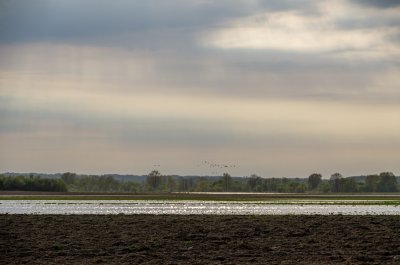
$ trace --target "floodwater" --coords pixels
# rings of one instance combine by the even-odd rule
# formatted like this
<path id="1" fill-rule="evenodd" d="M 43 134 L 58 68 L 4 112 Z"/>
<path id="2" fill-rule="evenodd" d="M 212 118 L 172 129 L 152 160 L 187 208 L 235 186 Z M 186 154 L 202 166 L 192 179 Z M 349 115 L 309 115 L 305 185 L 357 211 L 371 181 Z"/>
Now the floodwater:
<path id="1" fill-rule="evenodd" d="M 400 206 L 390 205 L 348 205 L 334 204 L 336 202 L 319 204 L 318 202 L 307 203 L 299 201 L 291 203 L 269 202 L 232 202 L 198 201 L 143 201 L 121 200 L 4 200 L 0 202 L 0 214 L 108 214 L 152 214 L 156 215 L 163 214 L 188 215 L 198 214 L 221 215 L 285 215 L 289 214 L 296 215 L 335 215 L 339 214 L 346 215 L 400 215 Z"/>

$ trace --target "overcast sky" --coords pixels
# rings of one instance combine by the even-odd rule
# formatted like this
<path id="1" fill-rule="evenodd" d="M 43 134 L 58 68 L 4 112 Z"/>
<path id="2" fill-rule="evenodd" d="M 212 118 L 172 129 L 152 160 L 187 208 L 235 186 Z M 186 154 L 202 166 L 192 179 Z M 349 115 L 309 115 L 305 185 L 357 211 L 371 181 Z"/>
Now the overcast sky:
<path id="1" fill-rule="evenodd" d="M 155 168 L 164 174 L 203 175 L 228 172 L 239 177 L 255 173 L 264 177 L 305 177 L 317 171 L 326 178 L 337 171 L 346 176 L 390 171 L 400 175 L 400 2 L 395 0 L 346 0 L 328 1 L 282 0 L 277 1 L 229 0 L 108 1 L 104 0 L 4 0 L 0 5 L 0 172 L 70 172 L 95 174 L 116 173 L 146 174 Z M 204 161 L 234 166 L 221 169 L 210 168 Z"/>

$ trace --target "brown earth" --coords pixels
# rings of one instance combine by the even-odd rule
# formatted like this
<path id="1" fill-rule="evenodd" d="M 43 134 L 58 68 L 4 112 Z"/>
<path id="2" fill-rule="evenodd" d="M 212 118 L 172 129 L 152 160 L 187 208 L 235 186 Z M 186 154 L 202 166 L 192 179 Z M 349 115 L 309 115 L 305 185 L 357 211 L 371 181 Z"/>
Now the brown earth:
<path id="1" fill-rule="evenodd" d="M 0 264 L 400 264 L 400 216 L 220 216 L 128 215 L 0 215 Z"/>

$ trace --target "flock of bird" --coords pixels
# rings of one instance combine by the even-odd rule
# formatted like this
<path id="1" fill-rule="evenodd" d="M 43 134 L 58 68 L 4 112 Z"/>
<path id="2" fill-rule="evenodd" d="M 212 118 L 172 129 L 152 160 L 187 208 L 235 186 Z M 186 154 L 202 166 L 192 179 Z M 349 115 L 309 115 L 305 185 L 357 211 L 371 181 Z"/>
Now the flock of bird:
<path id="1" fill-rule="evenodd" d="M 207 161 L 204 161 L 203 164 L 207 165 L 211 168 L 222 168 L 220 169 L 227 168 L 233 168 L 240 167 L 240 165 L 235 165 L 237 164 L 231 165 L 223 164 L 219 164 Z"/>
<path id="2" fill-rule="evenodd" d="M 221 175 L 221 171 L 217 171 L 220 170 L 226 170 L 230 168 L 239 168 L 240 166 L 241 165 L 232 164 L 234 165 L 224 164 L 220 164 L 213 162 L 207 161 L 203 161 L 202 164 L 204 166 L 206 166 L 212 169 L 211 175 Z"/>
<path id="3" fill-rule="evenodd" d="M 197 167 L 204 166 L 209 167 L 209 168 L 214 170 L 214 171 L 210 173 L 215 175 L 219 174 L 221 173 L 215 170 L 221 169 L 238 168 L 241 166 L 236 164 L 231 165 L 227 164 L 221 164 L 213 162 L 211 162 L 206 160 L 196 166 L 199 166 Z M 153 167 L 155 168 L 159 168 L 162 166 L 159 164 L 154 164 Z"/>

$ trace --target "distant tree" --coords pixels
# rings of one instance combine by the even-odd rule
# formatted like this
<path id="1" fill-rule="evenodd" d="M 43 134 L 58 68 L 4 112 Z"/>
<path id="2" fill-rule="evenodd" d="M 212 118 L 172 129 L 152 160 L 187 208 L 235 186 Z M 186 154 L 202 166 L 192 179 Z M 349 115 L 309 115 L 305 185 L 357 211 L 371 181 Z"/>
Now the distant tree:
<path id="1" fill-rule="evenodd" d="M 61 179 L 63 180 L 65 184 L 69 185 L 75 182 L 77 175 L 75 173 L 67 172 L 62 174 Z"/>
<path id="2" fill-rule="evenodd" d="M 247 186 L 249 187 L 250 191 L 261 191 L 262 189 L 262 179 L 261 177 L 256 175 L 257 174 L 252 174 L 247 180 Z"/>
<path id="3" fill-rule="evenodd" d="M 179 180 L 178 187 L 179 191 L 184 192 L 188 192 L 192 191 L 194 186 L 194 182 L 193 178 L 187 177 L 180 177 Z"/>
<path id="4" fill-rule="evenodd" d="M 241 179 L 236 178 L 238 179 L 232 179 L 232 182 L 230 186 L 230 191 L 235 192 L 243 192 L 248 191 L 248 186 L 245 184 L 247 183 L 244 178 L 239 178 Z"/>
<path id="5" fill-rule="evenodd" d="M 379 180 L 379 176 L 375 174 L 373 175 L 367 175 L 365 178 L 365 191 L 370 192 L 376 192 L 378 189 Z"/>
<path id="6" fill-rule="evenodd" d="M 308 181 L 309 190 L 316 190 L 320 184 L 322 180 L 322 175 L 317 173 L 314 173 L 309 176 Z"/>
<path id="7" fill-rule="evenodd" d="M 298 185 L 295 185 L 293 189 L 292 188 L 291 192 L 300 193 L 305 193 L 307 190 L 307 188 L 306 184 L 302 183 L 295 183 Z"/>
<path id="8" fill-rule="evenodd" d="M 335 173 L 331 175 L 330 180 L 331 191 L 334 192 L 339 192 L 341 191 L 341 187 L 340 186 L 342 178 L 343 178 L 341 174 L 339 173 Z"/>
<path id="9" fill-rule="evenodd" d="M 355 189 L 359 192 L 365 192 L 366 190 L 365 186 L 365 182 L 363 181 L 356 181 L 357 189 Z"/>
<path id="10" fill-rule="evenodd" d="M 113 176 L 102 176 L 98 178 L 99 188 L 99 190 L 109 191 L 111 192 L 118 191 L 119 189 L 120 182 L 116 180 L 115 180 Z"/>
<path id="11" fill-rule="evenodd" d="M 378 186 L 377 188 L 379 192 L 394 192 L 398 191 L 396 178 L 393 173 L 389 172 L 382 172 L 381 174 L 380 172 Z"/>
<path id="12" fill-rule="evenodd" d="M 331 187 L 330 182 L 329 180 L 322 180 L 320 184 L 318 185 L 317 189 L 318 191 L 323 193 L 327 193 L 331 191 Z"/>
<path id="13" fill-rule="evenodd" d="M 341 178 L 339 181 L 340 191 L 343 192 L 356 192 L 358 191 L 358 187 L 357 183 L 354 178 L 349 177 L 347 178 Z"/>
<path id="14" fill-rule="evenodd" d="M 141 185 L 139 183 L 132 181 L 129 181 L 125 182 L 121 182 L 120 185 L 119 191 L 126 192 L 137 192 L 141 191 Z"/>
<path id="15" fill-rule="evenodd" d="M 176 186 L 177 186 L 175 179 L 171 176 L 167 176 L 166 178 L 165 176 L 165 191 L 172 192 L 176 190 Z"/>
<path id="16" fill-rule="evenodd" d="M 263 183 L 263 187 L 262 190 L 266 192 L 277 192 L 279 188 L 281 181 L 280 179 L 276 178 L 267 178 L 269 179 L 264 179 Z"/>
<path id="17" fill-rule="evenodd" d="M 203 177 L 199 179 L 199 182 L 198 180 L 195 186 L 195 189 L 193 189 L 197 192 L 205 192 L 209 190 L 209 184 L 207 178 Z"/>
<path id="18" fill-rule="evenodd" d="M 156 170 L 154 170 L 148 174 L 146 179 L 146 183 L 148 188 L 153 191 L 157 190 L 161 184 L 162 179 L 162 175 Z"/>
<path id="19" fill-rule="evenodd" d="M 213 181 L 209 183 L 209 190 L 212 192 L 220 192 L 224 191 L 223 185 L 223 181 L 222 179 L 218 179 L 220 180 Z"/>
<path id="20" fill-rule="evenodd" d="M 227 173 L 223 173 L 222 179 L 223 187 L 224 191 L 226 192 L 230 190 L 231 183 L 232 181 L 232 177 Z"/>

